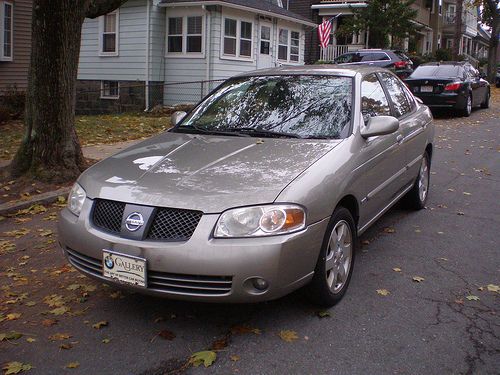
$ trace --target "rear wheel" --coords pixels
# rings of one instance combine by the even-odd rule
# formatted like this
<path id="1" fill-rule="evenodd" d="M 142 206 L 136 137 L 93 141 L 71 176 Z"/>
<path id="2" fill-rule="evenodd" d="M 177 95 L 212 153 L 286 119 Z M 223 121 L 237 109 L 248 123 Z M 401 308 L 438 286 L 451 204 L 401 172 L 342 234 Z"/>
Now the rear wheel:
<path id="1" fill-rule="evenodd" d="M 470 94 L 468 94 L 466 102 L 463 109 L 461 110 L 462 116 L 467 117 L 469 117 L 472 111 L 472 95 Z"/>
<path id="2" fill-rule="evenodd" d="M 310 292 L 309 296 L 315 304 L 322 306 L 329 307 L 334 305 L 340 301 L 344 295 L 350 282 L 354 260 L 357 239 L 355 223 L 350 211 L 343 207 L 339 207 L 334 211 L 327 228 L 319 258 L 316 265 L 314 277 L 308 287 Z"/>
<path id="3" fill-rule="evenodd" d="M 426 151 L 423 156 L 418 175 L 414 184 L 412 188 L 408 193 L 406 197 L 406 201 L 409 207 L 416 210 L 419 210 L 424 208 L 427 201 L 430 183 L 430 160 L 429 156 Z"/>
<path id="4" fill-rule="evenodd" d="M 484 101 L 481 104 L 481 108 L 485 109 L 489 108 L 490 94 L 490 90 L 487 91 Z"/>

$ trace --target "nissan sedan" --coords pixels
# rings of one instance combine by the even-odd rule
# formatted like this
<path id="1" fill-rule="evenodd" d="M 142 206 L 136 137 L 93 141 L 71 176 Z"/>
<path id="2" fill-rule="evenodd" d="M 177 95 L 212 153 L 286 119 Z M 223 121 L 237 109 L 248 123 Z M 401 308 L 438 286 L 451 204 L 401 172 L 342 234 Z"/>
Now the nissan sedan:
<path id="1" fill-rule="evenodd" d="M 149 294 L 193 301 L 228 302 L 255 302 L 278 298 L 302 287 L 308 287 L 311 299 L 319 305 L 330 306 L 338 302 L 346 292 L 352 273 L 358 237 L 403 196 L 412 208 L 423 209 L 428 196 L 434 129 L 430 110 L 418 101 L 394 74 L 382 68 L 314 66 L 310 67 L 285 67 L 248 73 L 229 79 L 212 92 L 188 114 L 176 113 L 170 130 L 109 157 L 85 171 L 74 186 L 59 222 L 60 244 L 70 263 L 82 273 L 108 283 Z"/>

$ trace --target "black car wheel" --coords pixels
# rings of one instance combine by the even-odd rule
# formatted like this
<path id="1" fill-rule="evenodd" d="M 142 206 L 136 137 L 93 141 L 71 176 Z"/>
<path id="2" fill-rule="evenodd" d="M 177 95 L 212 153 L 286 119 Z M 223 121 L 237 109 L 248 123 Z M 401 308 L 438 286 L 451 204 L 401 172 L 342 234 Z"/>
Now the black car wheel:
<path id="1" fill-rule="evenodd" d="M 487 91 L 484 101 L 481 104 L 481 108 L 485 109 L 488 108 L 489 108 L 490 94 L 490 90 Z"/>
<path id="2" fill-rule="evenodd" d="M 465 104 L 461 111 L 463 117 L 469 117 L 472 111 L 472 95 L 469 93 Z"/>
<path id="3" fill-rule="evenodd" d="M 329 222 L 312 281 L 308 286 L 309 292 L 309 297 L 315 304 L 326 307 L 331 307 L 340 301 L 344 295 L 350 282 L 355 255 L 357 236 L 356 228 L 354 220 L 349 210 L 343 207 L 338 207 L 334 212 Z"/>
<path id="4" fill-rule="evenodd" d="M 423 156 L 422 159 L 418 174 L 412 189 L 408 192 L 405 198 L 405 202 L 408 207 L 415 210 L 419 210 L 424 208 L 427 201 L 430 184 L 430 158 L 428 152 L 426 151 Z"/>

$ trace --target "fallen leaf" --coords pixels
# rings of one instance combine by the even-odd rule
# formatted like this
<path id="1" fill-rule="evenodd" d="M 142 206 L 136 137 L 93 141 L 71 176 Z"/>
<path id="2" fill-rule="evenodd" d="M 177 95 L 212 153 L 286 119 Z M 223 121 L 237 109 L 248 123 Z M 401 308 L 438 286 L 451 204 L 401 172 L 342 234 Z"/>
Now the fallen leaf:
<path id="1" fill-rule="evenodd" d="M 66 289 L 70 291 L 73 291 L 78 289 L 82 286 L 79 284 L 73 284 L 69 285 Z"/>
<path id="2" fill-rule="evenodd" d="M 465 214 L 464 212 L 460 211 L 459 212 L 458 210 L 457 215 L 462 216 L 466 215 Z"/>
<path id="3" fill-rule="evenodd" d="M 200 366 L 202 364 L 206 367 L 207 367 L 211 366 L 214 362 L 216 360 L 217 356 L 216 352 L 212 351 L 201 351 L 193 354 L 190 358 L 189 363 L 196 367 Z"/>
<path id="4" fill-rule="evenodd" d="M 68 363 L 65 367 L 71 369 L 78 368 L 80 366 L 79 362 L 70 362 L 72 363 Z"/>
<path id="5" fill-rule="evenodd" d="M 231 332 L 234 334 L 247 334 L 252 333 L 258 335 L 262 334 L 261 333 L 261 330 L 257 328 L 253 328 L 245 326 L 234 326 L 232 327 L 231 328 Z"/>
<path id="6" fill-rule="evenodd" d="M 30 343 L 32 343 L 36 341 L 37 340 L 31 337 L 28 338 L 26 338 L 26 341 Z"/>
<path id="7" fill-rule="evenodd" d="M 30 230 L 25 228 L 23 229 L 16 230 L 5 232 L 4 231 L 4 235 L 10 237 L 20 238 L 29 233 L 30 233 Z"/>
<path id="8" fill-rule="evenodd" d="M 96 323 L 91 326 L 96 329 L 101 329 L 103 327 L 108 326 L 108 321 L 100 321 Z"/>
<path id="9" fill-rule="evenodd" d="M 21 313 L 11 313 L 6 315 L 5 320 L 10 321 L 19 319 L 21 317 Z"/>
<path id="10" fill-rule="evenodd" d="M 386 227 L 382 230 L 386 233 L 395 233 L 395 229 L 391 227 Z"/>
<path id="11" fill-rule="evenodd" d="M 50 341 L 64 340 L 68 339 L 72 336 L 66 333 L 57 333 L 48 337 Z"/>
<path id="12" fill-rule="evenodd" d="M 107 344 L 111 341 L 109 338 L 104 338 L 102 341 L 102 343 Z"/>
<path id="13" fill-rule="evenodd" d="M 230 358 L 231 361 L 236 362 L 240 360 L 240 356 L 236 355 L 231 355 Z"/>
<path id="14" fill-rule="evenodd" d="M 370 241 L 368 240 L 364 240 L 360 243 L 362 243 L 362 245 L 369 245 L 370 243 Z"/>
<path id="15" fill-rule="evenodd" d="M 487 290 L 491 292 L 498 292 L 500 291 L 500 287 L 497 285 L 492 284 L 488 284 L 487 286 Z"/>
<path id="16" fill-rule="evenodd" d="M 65 344 L 62 344 L 58 347 L 61 349 L 68 350 L 72 348 L 73 347 L 72 344 L 68 343 L 63 343 Z"/>
<path id="17" fill-rule="evenodd" d="M 61 295 L 60 295 L 52 294 L 54 295 L 46 296 L 43 301 L 50 307 L 60 307 L 64 305 L 65 304 L 64 297 Z"/>
<path id="18" fill-rule="evenodd" d="M 415 276 L 411 279 L 414 281 L 419 283 L 425 280 L 426 279 L 420 276 Z"/>
<path id="19" fill-rule="evenodd" d="M 392 271 L 397 272 L 402 272 L 402 269 L 398 267 L 396 267 L 392 269 L 394 270 Z"/>
<path id="20" fill-rule="evenodd" d="M 56 324 L 57 324 L 57 320 L 53 319 L 46 319 L 41 322 L 43 326 L 48 327 L 52 326 Z"/>
<path id="21" fill-rule="evenodd" d="M 166 340 L 172 340 L 177 336 L 174 333 L 168 330 L 163 330 L 158 333 L 158 336 Z"/>
<path id="22" fill-rule="evenodd" d="M 376 291 L 379 295 L 386 296 L 390 294 L 390 292 L 386 289 L 377 289 Z"/>
<path id="23" fill-rule="evenodd" d="M 477 301 L 481 299 L 477 296 L 473 295 L 469 295 L 465 297 L 467 298 L 466 299 L 470 301 Z"/>
<path id="24" fill-rule="evenodd" d="M 292 342 L 298 339 L 297 333 L 295 331 L 289 330 L 284 330 L 280 331 L 279 335 L 282 340 L 288 342 Z"/>
<path id="25" fill-rule="evenodd" d="M 55 315 L 62 315 L 70 310 L 70 308 L 65 306 L 60 306 L 62 307 L 58 307 L 48 312 Z"/>
<path id="26" fill-rule="evenodd" d="M 8 333 L 0 333 L 0 341 L 3 341 L 16 340 L 22 337 L 24 335 L 21 333 L 13 331 L 12 331 Z"/>
<path id="27" fill-rule="evenodd" d="M 51 236 L 53 233 L 53 231 L 52 230 L 44 229 L 38 229 L 39 235 L 43 237 Z"/>
<path id="28" fill-rule="evenodd" d="M 5 370 L 5 371 L 4 375 L 18 374 L 19 373 L 31 370 L 33 368 L 31 364 L 24 364 L 20 362 L 9 362 L 1 369 Z"/>
<path id="29" fill-rule="evenodd" d="M 329 317 L 331 316 L 329 312 L 327 311 L 318 311 L 316 315 L 320 318 L 324 318 Z"/>
<path id="30" fill-rule="evenodd" d="M 467 192 L 463 192 L 463 195 L 469 196 L 472 195 L 471 193 Z"/>

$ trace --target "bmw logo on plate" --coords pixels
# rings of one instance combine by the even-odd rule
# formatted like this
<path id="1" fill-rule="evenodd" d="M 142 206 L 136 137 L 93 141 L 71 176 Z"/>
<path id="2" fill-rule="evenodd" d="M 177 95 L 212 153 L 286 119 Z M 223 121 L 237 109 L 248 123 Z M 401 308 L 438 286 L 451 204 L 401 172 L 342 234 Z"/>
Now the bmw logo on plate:
<path id="1" fill-rule="evenodd" d="M 107 256 L 105 259 L 105 264 L 108 269 L 112 269 L 114 266 L 114 262 L 111 256 Z"/>
<path id="2" fill-rule="evenodd" d="M 142 214 L 138 213 L 139 212 L 135 212 L 133 213 L 132 213 L 126 218 L 125 225 L 128 230 L 132 232 L 137 230 L 143 226 L 144 224 L 144 220 Z"/>

